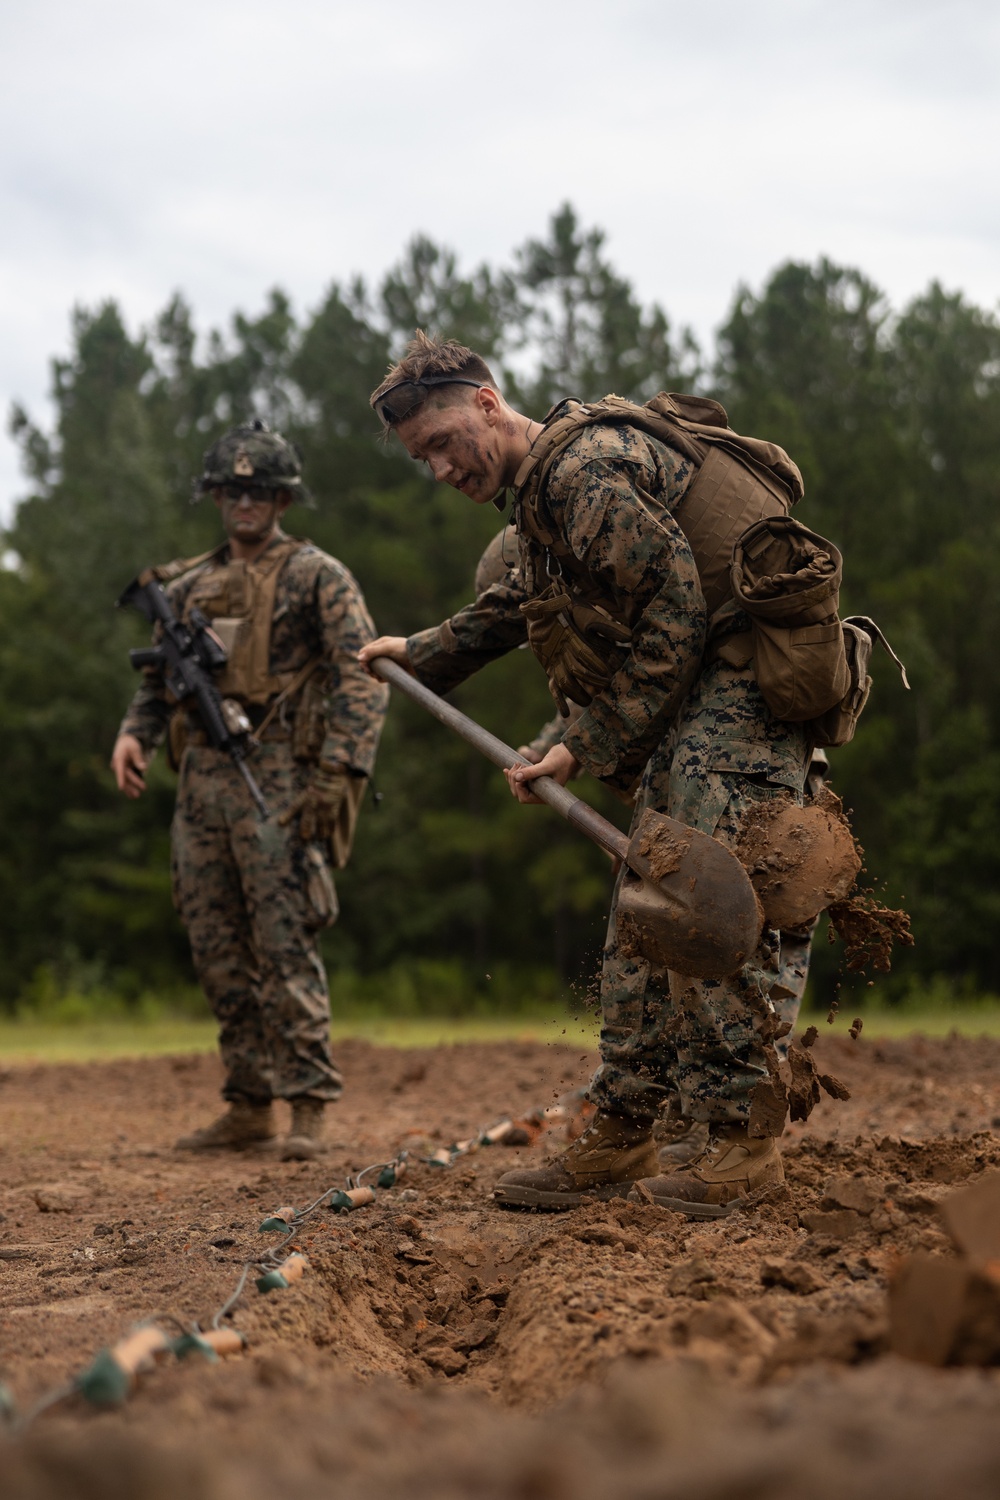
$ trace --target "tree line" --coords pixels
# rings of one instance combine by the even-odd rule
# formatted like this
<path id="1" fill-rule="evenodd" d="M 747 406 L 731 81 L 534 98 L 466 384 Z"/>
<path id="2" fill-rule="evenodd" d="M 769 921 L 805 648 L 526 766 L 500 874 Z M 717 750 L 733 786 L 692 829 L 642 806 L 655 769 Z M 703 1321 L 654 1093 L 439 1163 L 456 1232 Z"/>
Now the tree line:
<path id="1" fill-rule="evenodd" d="M 492 360 L 513 403 L 536 416 L 564 395 L 647 397 L 659 389 L 700 389 L 723 401 L 735 428 L 783 443 L 805 473 L 801 518 L 839 545 L 845 556 L 844 611 L 874 615 L 907 665 L 913 691 L 906 693 L 888 663 L 876 660 L 876 689 L 853 744 L 833 754 L 833 774 L 867 852 L 869 880 L 911 911 L 917 943 L 889 982 L 889 994 L 936 979 L 978 990 L 993 990 L 1000 935 L 1000 621 L 1000 325 L 993 313 L 934 283 L 900 312 L 861 271 L 829 262 L 781 264 L 760 291 L 738 288 L 711 357 L 657 305 L 646 306 L 609 261 L 601 231 L 583 227 L 568 205 L 505 266 L 463 269 L 449 250 L 418 236 L 379 284 L 334 284 L 318 309 L 300 317 L 279 289 L 261 311 L 199 341 L 185 299 L 178 294 L 148 328 L 131 332 L 114 302 L 73 312 L 71 355 L 52 364 L 55 422 L 47 432 L 16 406 L 10 418 L 31 487 L 10 521 L 0 582 L 0 723 L 6 772 L 0 784 L 0 938 L 4 951 L 0 1004 L 12 1006 L 46 982 L 109 986 L 127 998 L 188 977 L 186 944 L 169 902 L 168 836 L 174 781 L 160 758 L 139 804 L 118 798 L 106 764 L 117 724 L 134 685 L 126 648 L 142 641 L 142 623 L 112 610 L 117 593 L 142 565 L 208 549 L 218 537 L 215 507 L 188 503 L 203 451 L 219 431 L 250 414 L 261 415 L 299 443 L 318 509 L 292 511 L 289 527 L 337 555 L 358 575 L 380 631 L 403 634 L 436 622 L 471 598 L 474 564 L 501 518 L 430 482 L 396 444 L 382 445 L 366 397 L 416 325 L 468 342 Z M 343 918 L 327 939 L 333 971 L 459 973 L 469 994 L 488 991 L 490 974 L 547 973 L 585 985 L 599 950 L 610 885 L 604 857 L 546 811 L 517 808 L 497 772 L 409 703 L 393 701 L 375 780 L 382 801 L 365 809 L 354 862 L 341 881 Z M 457 692 L 459 705 L 512 744 L 528 738 L 552 710 L 543 675 L 526 652 L 513 653 Z M 824 994 L 837 981 L 837 951 L 818 953 L 817 983 Z M 579 783 L 586 796 L 621 823 L 623 810 L 601 787 Z"/>

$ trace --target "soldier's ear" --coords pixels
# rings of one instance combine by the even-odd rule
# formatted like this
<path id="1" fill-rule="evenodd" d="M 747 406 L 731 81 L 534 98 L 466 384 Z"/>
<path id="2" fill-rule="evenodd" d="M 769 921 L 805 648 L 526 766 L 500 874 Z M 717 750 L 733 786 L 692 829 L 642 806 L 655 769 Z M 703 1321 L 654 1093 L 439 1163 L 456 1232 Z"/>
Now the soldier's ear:
<path id="1" fill-rule="evenodd" d="M 502 412 L 502 400 L 498 393 L 491 387 L 484 384 L 473 393 L 473 400 L 481 409 L 489 425 L 494 426 L 499 422 Z"/>

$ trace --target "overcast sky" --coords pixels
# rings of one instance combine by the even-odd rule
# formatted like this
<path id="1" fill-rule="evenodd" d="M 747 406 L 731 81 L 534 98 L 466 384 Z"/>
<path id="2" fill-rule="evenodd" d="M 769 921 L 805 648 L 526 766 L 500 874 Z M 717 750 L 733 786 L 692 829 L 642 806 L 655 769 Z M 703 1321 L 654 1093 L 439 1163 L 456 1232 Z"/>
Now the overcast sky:
<path id="1" fill-rule="evenodd" d="M 234 309 L 256 310 L 271 285 L 284 286 L 300 311 L 317 304 L 329 282 L 358 271 L 376 280 L 417 230 L 454 247 L 466 263 L 503 260 L 566 199 L 608 233 L 611 258 L 642 294 L 708 339 L 741 280 L 757 287 L 780 260 L 826 255 L 864 269 L 900 304 L 935 278 L 994 308 L 1000 296 L 1000 4 L 995 0 L 723 0 L 706 7 L 666 0 L 378 0 L 0 0 L 0 398 L 21 400 L 43 420 L 50 357 L 66 352 L 70 307 L 115 297 L 134 328 L 182 289 L 203 329 L 226 322 Z M 0 444 L 0 515 L 24 486 L 12 444 Z"/>

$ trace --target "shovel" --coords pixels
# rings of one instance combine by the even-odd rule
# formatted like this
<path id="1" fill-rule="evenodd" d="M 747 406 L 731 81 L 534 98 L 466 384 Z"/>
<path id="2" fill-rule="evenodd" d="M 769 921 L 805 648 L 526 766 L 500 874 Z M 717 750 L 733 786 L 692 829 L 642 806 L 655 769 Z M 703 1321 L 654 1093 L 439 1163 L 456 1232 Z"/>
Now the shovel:
<path id="1" fill-rule="evenodd" d="M 653 966 L 697 978 L 721 978 L 736 972 L 758 945 L 763 924 L 763 912 L 746 871 L 734 854 L 713 838 L 651 809 L 645 809 L 629 838 L 568 789 L 546 776 L 531 782 L 532 792 L 592 841 L 626 866 L 620 882 L 617 909 L 621 939 Z M 372 672 L 407 695 L 503 769 L 530 764 L 524 757 L 435 694 L 389 658 L 379 656 L 369 663 Z"/>

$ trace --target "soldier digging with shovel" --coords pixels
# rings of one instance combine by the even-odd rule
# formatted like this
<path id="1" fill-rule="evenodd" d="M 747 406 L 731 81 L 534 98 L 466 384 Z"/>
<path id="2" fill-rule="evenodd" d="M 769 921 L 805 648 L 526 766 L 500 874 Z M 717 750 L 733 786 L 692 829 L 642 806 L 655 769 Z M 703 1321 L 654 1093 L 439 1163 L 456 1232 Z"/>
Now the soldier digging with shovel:
<path id="1" fill-rule="evenodd" d="M 762 517 L 783 516 L 802 493 L 798 470 L 781 449 L 731 433 L 720 406 L 697 398 L 659 398 L 661 413 L 610 398 L 592 408 L 563 401 L 540 423 L 510 408 L 484 360 L 469 349 L 419 333 L 370 399 L 386 430 L 396 434 L 411 456 L 475 503 L 502 506 L 510 490 L 520 565 L 445 623 L 407 638 L 381 637 L 359 653 L 365 665 L 387 656 L 437 693 L 446 693 L 478 669 L 527 640 L 547 672 L 556 702 L 583 704 L 584 712 L 539 762 L 506 771 L 512 795 L 530 804 L 536 777 L 565 784 L 580 766 L 618 791 L 638 785 L 634 825 L 651 808 L 732 848 L 758 808 L 800 803 L 812 745 L 806 724 L 780 721 L 764 701 L 746 645 L 748 621 L 733 599 L 728 578 L 734 540 Z M 601 1061 L 589 1090 L 598 1112 L 586 1132 L 547 1166 L 508 1172 L 495 1187 L 495 1200 L 508 1207 L 572 1208 L 586 1197 L 631 1197 L 699 1217 L 724 1216 L 751 1192 L 784 1180 L 776 1139 L 749 1129 L 752 1095 L 769 1076 L 760 1020 L 773 1014 L 768 997 L 779 967 L 779 933 L 763 923 L 758 946 L 736 970 L 719 978 L 698 978 L 651 964 L 623 935 L 616 911 L 623 882 L 618 877 L 603 960 Z M 652 1125 L 666 1109 L 710 1126 L 706 1147 L 686 1165 L 659 1175 Z"/>

